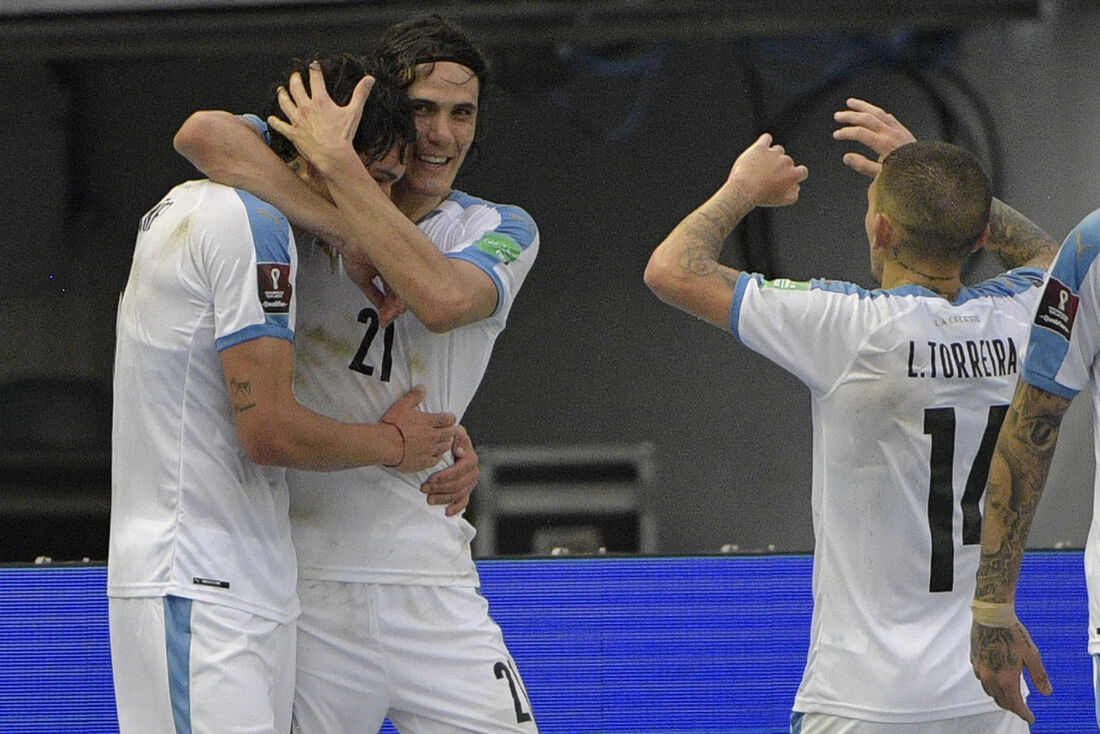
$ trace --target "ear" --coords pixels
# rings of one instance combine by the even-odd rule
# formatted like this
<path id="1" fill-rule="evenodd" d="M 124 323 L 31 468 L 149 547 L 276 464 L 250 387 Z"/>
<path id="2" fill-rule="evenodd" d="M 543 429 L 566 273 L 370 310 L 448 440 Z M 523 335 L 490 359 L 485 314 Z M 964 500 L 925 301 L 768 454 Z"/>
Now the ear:
<path id="1" fill-rule="evenodd" d="M 873 214 L 872 227 L 872 233 L 873 237 L 872 246 L 875 249 L 881 249 L 891 253 L 896 243 L 896 233 L 894 228 L 887 215 L 880 211 Z"/>
<path id="2" fill-rule="evenodd" d="M 991 227 L 989 223 L 987 223 L 983 231 L 973 246 L 971 252 L 974 252 L 984 247 L 990 235 Z"/>

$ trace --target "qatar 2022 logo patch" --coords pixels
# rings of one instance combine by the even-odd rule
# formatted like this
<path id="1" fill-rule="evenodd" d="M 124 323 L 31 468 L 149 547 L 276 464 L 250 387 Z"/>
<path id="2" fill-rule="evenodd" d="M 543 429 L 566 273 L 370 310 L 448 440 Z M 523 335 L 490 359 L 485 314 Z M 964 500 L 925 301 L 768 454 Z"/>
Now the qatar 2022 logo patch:
<path id="1" fill-rule="evenodd" d="M 291 268 L 290 263 L 257 263 L 257 272 L 258 295 L 264 312 L 268 314 L 284 314 L 289 313 L 293 292 L 293 285 L 291 281 Z"/>
<path id="2" fill-rule="evenodd" d="M 1052 276 L 1048 281 L 1034 319 L 1034 325 L 1051 330 L 1069 341 L 1080 298 L 1075 294 L 1064 284 Z"/>

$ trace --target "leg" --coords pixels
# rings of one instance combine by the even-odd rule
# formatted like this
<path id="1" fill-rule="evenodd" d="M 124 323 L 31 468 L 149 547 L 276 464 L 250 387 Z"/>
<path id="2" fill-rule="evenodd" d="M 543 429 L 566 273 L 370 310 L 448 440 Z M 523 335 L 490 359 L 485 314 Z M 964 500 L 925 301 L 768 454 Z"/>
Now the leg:
<path id="1" fill-rule="evenodd" d="M 273 622 L 236 609 L 169 596 L 110 600 L 110 621 L 112 633 L 112 661 L 121 734 L 177 734 L 180 730 L 201 734 L 286 734 L 290 725 L 290 703 L 293 687 L 294 626 Z"/>
<path id="2" fill-rule="evenodd" d="M 363 584 L 309 580 L 300 580 L 298 589 L 303 612 L 298 621 L 298 667 L 294 698 L 294 734 L 375 734 L 382 726 L 389 703 L 389 680 L 374 639 L 375 626 L 372 602 Z"/>
<path id="3" fill-rule="evenodd" d="M 503 734 L 537 734 L 528 695 L 516 665 L 506 647 L 499 626 L 489 617 L 487 601 L 473 587 L 433 587 L 374 585 L 380 637 L 394 681 L 394 698 L 389 717 L 402 734 L 442 734 L 446 732 L 491 732 Z"/>
<path id="4" fill-rule="evenodd" d="M 163 599 L 157 597 L 132 599 L 110 598 L 108 604 L 112 671 L 120 734 L 175 734 L 176 728 L 172 710 L 172 697 L 169 688 Z"/>

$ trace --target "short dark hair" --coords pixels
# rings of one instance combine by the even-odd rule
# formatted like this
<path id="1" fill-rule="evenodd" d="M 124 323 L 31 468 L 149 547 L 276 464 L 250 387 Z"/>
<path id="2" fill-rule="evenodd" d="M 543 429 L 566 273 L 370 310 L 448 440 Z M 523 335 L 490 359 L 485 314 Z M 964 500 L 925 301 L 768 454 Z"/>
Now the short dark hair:
<path id="1" fill-rule="evenodd" d="M 336 104 L 346 105 L 359 81 L 368 74 L 375 78 L 358 127 L 352 142 L 354 150 L 372 161 L 381 159 L 395 146 L 405 147 L 415 141 L 416 133 L 409 101 L 403 89 L 399 87 L 391 74 L 371 60 L 345 53 L 315 59 L 320 63 L 328 93 Z M 264 119 L 270 116 L 287 119 L 278 104 L 277 93 L 279 86 L 285 87 L 294 71 L 299 73 L 308 93 L 309 89 L 309 67 L 312 60 L 293 59 L 281 82 L 274 88 L 264 113 Z M 298 154 L 291 141 L 271 128 L 271 148 L 285 160 L 292 160 Z"/>
<path id="2" fill-rule="evenodd" d="M 486 55 L 466 30 L 436 13 L 423 13 L 407 21 L 396 23 L 384 32 L 377 45 L 372 58 L 381 65 L 390 70 L 401 88 L 406 89 L 417 79 L 417 66 L 438 61 L 452 61 L 470 69 L 479 80 L 479 92 L 485 89 L 489 81 L 490 66 Z"/>
<path id="3" fill-rule="evenodd" d="M 937 258 L 960 262 L 970 253 L 989 221 L 993 185 L 976 157 L 959 146 L 937 141 L 917 141 L 898 147 L 883 158 L 881 170 L 876 180 L 879 209 L 887 214 L 898 233 L 900 248 L 924 260 Z"/>

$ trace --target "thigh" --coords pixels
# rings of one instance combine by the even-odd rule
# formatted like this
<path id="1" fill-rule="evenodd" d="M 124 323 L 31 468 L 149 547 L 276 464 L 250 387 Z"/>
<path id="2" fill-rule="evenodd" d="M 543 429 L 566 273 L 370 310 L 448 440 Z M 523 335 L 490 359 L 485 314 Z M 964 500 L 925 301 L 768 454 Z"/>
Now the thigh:
<path id="1" fill-rule="evenodd" d="M 1094 701 L 1095 713 L 1098 729 L 1100 729 L 1100 654 L 1092 654 L 1093 664 L 1093 673 Z"/>
<path id="2" fill-rule="evenodd" d="M 184 731 L 200 734 L 286 734 L 290 726 L 290 708 L 293 692 L 294 628 L 235 609 L 171 596 L 109 600 L 112 661 L 121 734 L 174 734 Z"/>
<path id="3" fill-rule="evenodd" d="M 110 598 L 108 604 L 112 673 L 120 734 L 176 734 L 166 653 L 167 643 L 163 599 L 159 597 L 130 599 Z"/>
<path id="4" fill-rule="evenodd" d="M 295 624 L 281 624 L 243 611 L 222 606 L 186 600 L 175 600 L 190 604 L 190 708 L 193 734 L 286 734 L 290 731 L 294 684 L 295 658 Z M 184 609 L 174 610 L 169 605 L 168 614 L 177 613 L 182 617 Z"/>
<path id="5" fill-rule="evenodd" d="M 1006 711 L 997 711 L 982 714 L 916 723 L 892 723 L 872 722 L 818 713 L 794 713 L 791 723 L 791 734 L 1026 734 L 1030 731 L 1027 723 L 1014 714 Z"/>
<path id="6" fill-rule="evenodd" d="M 374 586 L 378 623 L 378 639 L 394 679 L 394 699 L 388 716 L 402 734 L 435 734 L 466 731 L 534 734 L 537 730 L 526 689 L 517 667 L 504 642 L 499 626 L 489 616 L 487 601 L 472 587 Z"/>
<path id="7" fill-rule="evenodd" d="M 374 734 L 381 728 L 389 706 L 389 680 L 382 656 L 376 645 L 373 603 L 367 586 L 359 583 L 301 580 L 298 589 L 302 610 L 298 623 L 297 675 L 294 699 L 294 734 Z"/>

